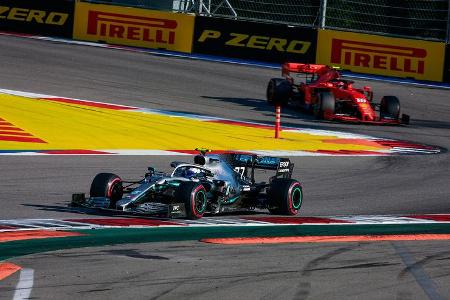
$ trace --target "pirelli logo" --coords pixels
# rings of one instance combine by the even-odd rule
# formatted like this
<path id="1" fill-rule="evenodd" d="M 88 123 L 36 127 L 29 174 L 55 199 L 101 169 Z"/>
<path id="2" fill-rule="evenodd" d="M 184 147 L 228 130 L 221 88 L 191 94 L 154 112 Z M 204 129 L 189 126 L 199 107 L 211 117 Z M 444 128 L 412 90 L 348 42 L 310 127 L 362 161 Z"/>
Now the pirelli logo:
<path id="1" fill-rule="evenodd" d="M 141 41 L 145 42 L 172 45 L 175 43 L 176 31 L 178 24 L 176 20 L 129 15 L 127 14 L 112 13 L 100 11 L 89 10 L 88 17 L 87 34 L 99 37 L 115 38 L 133 41 Z"/>
<path id="2" fill-rule="evenodd" d="M 332 38 L 331 64 L 336 64 L 357 67 L 369 68 L 415 74 L 425 74 L 425 60 L 427 56 L 427 50 L 420 48 L 398 46 L 357 41 L 340 39 Z"/>

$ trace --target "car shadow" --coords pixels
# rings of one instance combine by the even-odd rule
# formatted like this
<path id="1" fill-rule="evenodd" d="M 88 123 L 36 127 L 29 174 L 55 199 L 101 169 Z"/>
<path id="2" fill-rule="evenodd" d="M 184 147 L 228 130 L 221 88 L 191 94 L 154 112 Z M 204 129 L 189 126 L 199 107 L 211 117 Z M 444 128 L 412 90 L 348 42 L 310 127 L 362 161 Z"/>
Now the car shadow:
<path id="1" fill-rule="evenodd" d="M 417 127 L 429 128 L 438 129 L 450 129 L 450 122 L 444 121 L 431 120 L 421 119 L 414 119 L 411 121 L 411 125 Z"/>
<path id="2" fill-rule="evenodd" d="M 36 210 L 56 212 L 62 212 L 80 214 L 88 215 L 109 216 L 114 216 L 122 214 L 123 216 L 123 212 L 106 211 L 90 208 L 78 207 L 74 207 L 67 205 L 54 205 L 22 204 L 22 206 L 31 207 L 35 208 Z"/>
<path id="3" fill-rule="evenodd" d="M 281 123 L 282 127 L 290 127 L 306 129 L 340 131 L 344 130 L 348 132 L 358 133 L 362 133 L 368 128 L 375 127 L 372 125 L 364 125 L 352 123 L 340 122 L 318 119 L 311 114 L 291 104 L 287 106 L 283 106 L 281 110 Z M 261 112 L 261 115 L 273 117 L 275 120 L 275 110 L 274 106 L 269 104 L 263 99 L 251 98 L 221 97 L 204 96 L 200 97 L 207 99 L 212 99 L 220 101 L 234 103 L 245 107 L 249 107 L 251 110 Z M 275 125 L 273 121 L 263 121 L 250 118 L 241 119 L 239 120 L 250 122 L 261 123 L 271 126 Z"/>
<path id="4" fill-rule="evenodd" d="M 275 109 L 273 105 L 268 104 L 266 100 L 254 98 L 246 98 L 226 97 L 204 96 L 200 96 L 205 99 L 209 99 L 231 103 L 250 108 L 251 110 L 260 112 L 266 116 L 271 116 L 275 114 Z M 292 118 L 304 120 L 315 120 L 314 116 L 313 116 L 301 111 L 299 108 L 296 108 L 291 105 L 287 106 L 283 106 L 282 111 L 283 117 L 288 118 Z"/>
<path id="5" fill-rule="evenodd" d="M 291 103 L 287 106 L 283 106 L 281 112 L 281 123 L 283 127 L 294 127 L 308 129 L 343 131 L 361 134 L 373 134 L 388 133 L 392 130 L 392 134 L 397 135 L 398 128 L 406 127 L 413 128 L 450 129 L 450 122 L 434 120 L 418 119 L 411 117 L 411 121 L 409 125 L 391 125 L 387 124 L 383 125 L 362 124 L 345 122 L 321 120 L 316 118 L 311 114 L 297 107 Z M 224 97 L 210 96 L 200 96 L 203 98 L 232 103 L 249 108 L 254 111 L 261 112 L 261 115 L 275 117 L 275 111 L 274 106 L 268 104 L 265 99 L 249 98 Z M 242 121 L 261 123 L 273 126 L 273 122 L 257 120 L 248 118 Z"/>
<path id="6" fill-rule="evenodd" d="M 22 206 L 31 207 L 35 208 L 37 210 L 53 212 L 58 212 L 71 213 L 81 215 L 85 215 L 107 217 L 134 218 L 138 217 L 142 218 L 164 220 L 172 220 L 172 218 L 168 218 L 167 215 L 160 215 L 156 214 L 152 215 L 140 213 L 126 213 L 121 211 L 107 210 L 97 209 L 93 208 L 65 206 L 61 205 L 53 205 L 21 204 Z M 235 217 L 249 215 L 261 215 L 268 214 L 268 212 L 260 210 L 248 210 L 242 209 L 242 210 L 230 212 L 215 214 L 206 213 L 203 217 Z"/>

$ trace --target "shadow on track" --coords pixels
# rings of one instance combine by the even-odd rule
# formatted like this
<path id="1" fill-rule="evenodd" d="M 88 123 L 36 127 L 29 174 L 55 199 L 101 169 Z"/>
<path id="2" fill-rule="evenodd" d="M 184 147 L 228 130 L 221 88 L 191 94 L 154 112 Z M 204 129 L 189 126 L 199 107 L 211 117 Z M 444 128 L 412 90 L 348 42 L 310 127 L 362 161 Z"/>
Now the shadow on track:
<path id="1" fill-rule="evenodd" d="M 428 128 L 439 129 L 450 129 L 450 122 L 444 121 L 431 120 L 417 119 L 413 119 L 412 121 L 412 125 L 413 125 L 416 127 Z"/>
<path id="2" fill-rule="evenodd" d="M 291 104 L 287 106 L 283 106 L 281 112 L 282 120 L 282 127 L 294 127 L 306 129 L 342 131 L 343 130 L 358 133 L 362 132 L 362 129 L 373 127 L 365 125 L 355 124 L 322 120 L 317 119 L 312 115 L 299 108 L 294 107 Z M 275 110 L 274 106 L 270 105 L 263 99 L 249 98 L 220 97 L 206 96 L 201 96 L 202 98 L 215 100 L 237 104 L 241 106 L 248 107 L 252 110 L 260 112 L 266 116 L 272 116 L 275 121 Z M 273 126 L 274 122 L 263 122 L 260 120 L 250 119 L 246 119 L 242 121 L 259 123 Z"/>
<path id="3" fill-rule="evenodd" d="M 224 97 L 202 96 L 200 97 L 207 99 L 211 99 L 231 103 L 250 108 L 252 110 L 260 112 L 264 115 L 269 116 L 274 115 L 274 106 L 268 104 L 266 100 L 253 98 L 246 98 Z M 288 118 L 292 118 L 306 120 L 315 120 L 314 116 L 301 112 L 300 109 L 294 107 L 292 105 L 288 106 L 283 106 L 282 112 L 284 117 Z"/>
<path id="4" fill-rule="evenodd" d="M 450 122 L 445 121 L 416 119 L 412 116 L 410 125 L 371 125 L 333 121 L 321 120 L 317 119 L 311 114 L 298 107 L 295 107 L 292 103 L 287 106 L 283 106 L 281 111 L 282 115 L 282 127 L 299 127 L 307 129 L 327 130 L 338 131 L 343 131 L 361 134 L 369 134 L 380 135 L 380 133 L 388 138 L 397 137 L 403 132 L 407 132 L 412 129 L 420 128 L 443 129 L 450 129 Z M 274 106 L 268 104 L 266 100 L 262 99 L 250 98 L 220 97 L 206 96 L 200 96 L 203 98 L 232 103 L 242 106 L 261 113 L 266 116 L 271 116 L 275 119 Z M 260 120 L 248 119 L 244 121 L 267 124 L 272 126 L 274 122 L 261 122 Z"/>
<path id="5" fill-rule="evenodd" d="M 153 218 L 164 219 L 171 220 L 165 215 L 161 215 L 155 214 L 151 215 L 142 213 L 136 213 L 119 211 L 111 210 L 82 207 L 61 206 L 55 205 L 22 204 L 22 206 L 31 207 L 35 208 L 36 210 L 58 212 L 62 212 L 78 214 L 83 215 L 102 216 L 115 217 L 128 217 Z M 269 213 L 263 210 L 241 210 L 243 211 L 238 211 L 222 213 L 218 214 L 205 214 L 204 217 L 236 217 L 248 215 L 269 215 Z"/>

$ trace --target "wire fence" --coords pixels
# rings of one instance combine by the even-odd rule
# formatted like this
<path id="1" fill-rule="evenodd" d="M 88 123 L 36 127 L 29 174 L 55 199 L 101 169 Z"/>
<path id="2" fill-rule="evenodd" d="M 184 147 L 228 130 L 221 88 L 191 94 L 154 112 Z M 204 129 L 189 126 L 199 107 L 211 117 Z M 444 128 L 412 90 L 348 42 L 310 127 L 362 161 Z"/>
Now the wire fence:
<path id="1" fill-rule="evenodd" d="M 449 0 L 84 0 L 89 2 L 113 4 L 189 13 L 194 13 L 198 15 L 245 20 L 319 28 L 341 29 L 349 31 L 376 33 L 393 36 L 415 38 L 449 42 L 450 26 Z"/>
<path id="2" fill-rule="evenodd" d="M 307 26 L 314 26 L 319 24 L 319 20 L 320 0 L 292 0 L 288 1 L 272 0 L 216 0 L 214 1 L 200 1 L 203 7 L 199 14 L 222 17 L 231 17 L 246 20 L 254 20 L 268 22 Z"/>
<path id="3" fill-rule="evenodd" d="M 370 32 L 387 34 L 397 36 L 415 37 L 438 40 L 445 40 L 447 36 L 449 0 L 367 0 L 363 1 L 351 0 L 329 0 L 326 8 L 325 27 L 331 28 Z"/>

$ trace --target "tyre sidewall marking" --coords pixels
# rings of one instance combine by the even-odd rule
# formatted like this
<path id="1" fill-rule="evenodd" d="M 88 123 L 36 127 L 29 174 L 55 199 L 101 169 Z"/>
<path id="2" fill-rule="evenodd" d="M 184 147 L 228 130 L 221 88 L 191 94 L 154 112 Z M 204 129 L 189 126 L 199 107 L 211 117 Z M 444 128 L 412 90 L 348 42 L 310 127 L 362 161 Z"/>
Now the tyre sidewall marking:
<path id="1" fill-rule="evenodd" d="M 108 183 L 107 196 L 109 198 L 111 198 L 113 190 L 114 185 L 118 182 L 121 182 L 121 179 L 119 178 L 115 178 L 115 179 Z"/>
<path id="2" fill-rule="evenodd" d="M 303 196 L 301 192 L 301 186 L 299 182 L 294 182 L 290 187 L 288 193 L 289 209 L 292 214 L 297 214 L 299 209 L 301 207 L 302 199 L 298 208 L 297 209 L 293 207 L 293 198 L 292 196 L 296 189 L 299 189 L 301 194 L 301 198 Z"/>
<path id="3" fill-rule="evenodd" d="M 206 207 L 206 196 L 205 191 L 203 185 L 199 185 L 192 191 L 191 196 L 191 211 L 195 217 L 201 218 Z M 199 194 L 199 192 L 203 193 L 205 198 L 205 201 L 202 207 L 202 210 L 199 214 L 196 209 L 196 204 L 195 199 L 198 192 Z"/>

